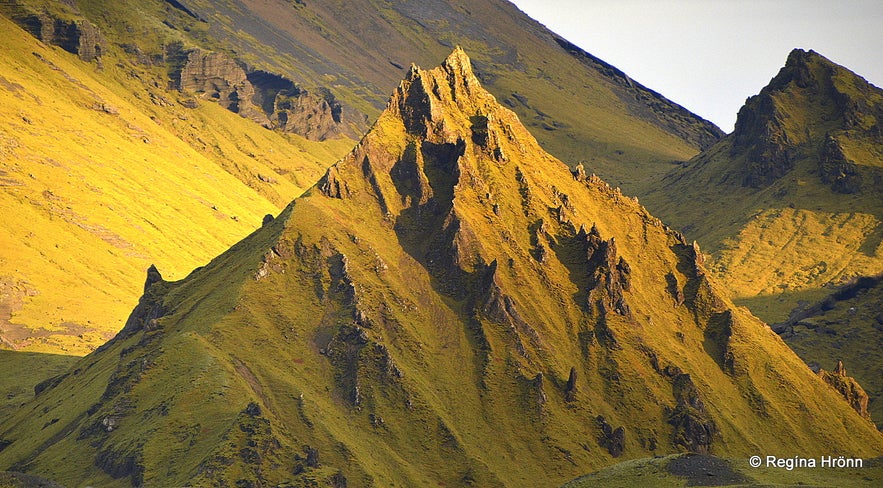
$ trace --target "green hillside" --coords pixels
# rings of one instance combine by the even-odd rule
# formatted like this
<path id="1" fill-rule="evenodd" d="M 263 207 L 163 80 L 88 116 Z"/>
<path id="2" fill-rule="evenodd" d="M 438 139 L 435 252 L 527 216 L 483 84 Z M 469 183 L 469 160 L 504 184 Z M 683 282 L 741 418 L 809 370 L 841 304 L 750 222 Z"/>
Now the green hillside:
<path id="1" fill-rule="evenodd" d="M 875 277 L 863 277 L 835 291 L 819 302 L 807 305 L 795 311 L 788 320 L 774 326 L 776 330 L 796 353 L 813 367 L 833 370 L 838 361 L 842 361 L 850 373 L 862 385 L 868 396 L 868 411 L 878 427 L 883 426 L 883 352 L 879 349 L 883 340 L 883 281 L 879 275 Z"/>
<path id="2" fill-rule="evenodd" d="M 759 452 L 818 455 L 835 452 L 873 458 L 883 452 L 883 436 L 803 364 L 767 326 L 726 299 L 702 265 L 702 253 L 621 192 L 547 155 L 514 115 L 482 88 L 466 55 L 458 48 L 438 69 L 411 69 L 368 134 L 311 189 L 291 203 L 280 215 L 183 280 L 165 282 L 154 268 L 148 272 L 144 295 L 116 338 L 40 388 L 36 398 L 0 426 L 0 468 L 74 485 L 105 486 L 554 486 L 619 461 L 690 450 L 739 459 Z"/>
<path id="3" fill-rule="evenodd" d="M 832 287 L 859 276 L 874 275 L 883 270 L 883 201 L 880 197 L 883 167 L 883 91 L 848 70 L 811 51 L 795 50 L 771 83 L 741 109 L 734 133 L 667 176 L 657 190 L 643 197 L 649 208 L 669 223 L 697 240 L 714 256 L 710 271 L 732 291 L 735 299 L 769 322 L 783 321 L 800 302 L 812 303 L 826 296 Z"/>
<path id="4" fill-rule="evenodd" d="M 180 39 L 186 44 L 225 53 L 250 70 L 258 70 L 283 76 L 311 91 L 328 89 L 342 105 L 342 119 L 359 135 L 379 115 L 389 95 L 412 63 L 431 65 L 444 58 L 456 44 L 473 52 L 478 76 L 496 97 L 515 111 L 546 149 L 572 166 L 584 158 L 594 171 L 633 194 L 648 177 L 668 170 L 672 161 L 686 160 L 724 135 L 718 128 L 629 78 L 626 74 L 577 48 L 528 17 L 506 0 L 481 0 L 467 5 L 447 0 L 426 2 L 359 0 L 344 3 L 277 0 L 244 3 L 221 0 L 122 2 L 83 0 L 78 3 L 83 13 L 112 37 L 125 40 L 129 50 L 148 56 L 163 52 L 169 39 Z"/>
<path id="5" fill-rule="evenodd" d="M 582 477 L 565 484 L 562 488 L 601 488 L 639 486 L 669 487 L 706 486 L 755 487 L 833 486 L 840 487 L 874 487 L 883 482 L 883 458 L 862 460 L 862 468 L 821 468 L 821 458 L 815 459 L 815 467 L 769 467 L 751 468 L 746 459 L 727 459 L 691 454 L 681 454 L 648 459 L 642 459 L 624 462 Z"/>

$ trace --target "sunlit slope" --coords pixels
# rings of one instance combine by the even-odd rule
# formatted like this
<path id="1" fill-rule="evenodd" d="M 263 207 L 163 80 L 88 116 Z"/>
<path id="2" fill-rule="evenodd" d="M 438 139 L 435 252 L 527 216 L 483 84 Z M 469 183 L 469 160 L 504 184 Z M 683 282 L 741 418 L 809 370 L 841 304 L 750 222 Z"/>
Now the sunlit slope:
<path id="1" fill-rule="evenodd" d="M 586 159 L 591 171 L 624 186 L 629 195 L 640 191 L 651 176 L 670 170 L 671 162 L 688 159 L 723 135 L 718 128 L 638 83 L 625 74 L 562 39 L 504 0 L 480 0 L 467 5 L 445 0 L 419 2 L 360 0 L 343 3 L 323 2 L 197 0 L 185 2 L 151 2 L 90 0 L 77 2 L 82 12 L 109 33 L 113 32 L 145 53 L 161 53 L 163 39 L 183 39 L 189 44 L 234 54 L 243 64 L 278 73 L 308 87 L 325 86 L 344 104 L 344 115 L 361 121 L 362 129 L 380 113 L 387 98 L 412 62 L 429 65 L 444 57 L 457 44 L 473 52 L 479 78 L 500 101 L 513 109 L 546 149 L 572 166 Z"/>
<path id="2" fill-rule="evenodd" d="M 869 457 L 883 452 L 883 436 L 805 366 L 768 327 L 721 296 L 705 272 L 699 250 L 600 179 L 575 173 L 543 151 L 515 116 L 481 87 L 464 52 L 457 50 L 436 70 L 411 69 L 371 131 L 311 189 L 273 220 L 183 280 L 169 283 L 150 271 L 144 295 L 119 336 L 88 356 L 0 426 L 0 468 L 22 471 L 74 486 L 263 486 L 324 484 L 354 486 L 555 486 L 620 460 L 692 450 L 739 458 L 759 452 L 818 455 L 833 451 Z"/>
<path id="3" fill-rule="evenodd" d="M 114 335 L 140 293 L 144 270 L 153 262 L 170 276 L 181 277 L 261 224 L 264 214 L 279 212 L 275 203 L 295 197 L 301 190 L 293 181 L 278 176 L 264 193 L 248 187 L 219 164 L 227 155 L 225 148 L 249 140 L 259 154 L 278 150 L 293 155 L 303 150 L 279 137 L 273 138 L 257 133 L 273 134 L 207 102 L 197 109 L 166 108 L 162 118 L 151 113 L 148 102 L 136 100 L 145 93 L 112 83 L 116 68 L 108 67 L 96 74 L 95 65 L 83 62 L 57 48 L 44 46 L 6 19 L 0 18 L 4 34 L 0 40 L 0 155 L 2 251 L 0 269 L 3 290 L 0 323 L 5 347 L 84 354 Z M 211 126 L 204 140 L 221 142 L 200 152 L 184 141 Z M 232 159 L 225 162 L 252 173 L 255 182 L 260 166 L 248 167 Z M 308 167 L 314 174 L 321 169 L 314 159 Z"/>
<path id="4" fill-rule="evenodd" d="M 698 157 L 671 173 L 657 191 L 644 198 L 650 209 L 701 242 L 715 256 L 711 270 L 731 290 L 736 298 L 751 306 L 753 312 L 770 321 L 783 321 L 800 300 L 814 302 L 829 293 L 824 288 L 856 276 L 880 273 L 883 268 L 883 134 L 883 92 L 859 76 L 813 52 L 795 50 L 775 79 L 741 109 L 735 132 Z"/>

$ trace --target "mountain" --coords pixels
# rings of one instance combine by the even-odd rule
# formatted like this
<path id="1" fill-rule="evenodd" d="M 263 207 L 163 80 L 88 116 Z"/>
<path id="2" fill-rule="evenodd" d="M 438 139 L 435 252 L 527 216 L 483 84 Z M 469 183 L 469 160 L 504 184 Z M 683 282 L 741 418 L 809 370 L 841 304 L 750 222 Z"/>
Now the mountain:
<path id="1" fill-rule="evenodd" d="M 444 0 L 382 2 L 365 0 L 339 4 L 274 0 L 267 2 L 188 1 L 78 1 L 12 0 L 0 2 L 4 32 L 0 68 L 2 92 L 3 213 L 17 218 L 2 221 L 5 255 L 0 264 L 0 337 L 5 348 L 82 355 L 99 346 L 122 327 L 125 315 L 138 298 L 141 270 L 156 262 L 170 279 L 178 279 L 257 227 L 265 214 L 275 214 L 349 150 L 376 117 L 410 61 L 433 63 L 447 54 L 456 42 L 475 51 L 479 76 L 499 98 L 519 113 L 543 144 L 573 165 L 585 158 L 595 172 L 633 192 L 651 178 L 718 140 L 720 130 L 544 28 L 507 2 L 484 0 L 466 6 Z"/>
<path id="2" fill-rule="evenodd" d="M 857 75 L 814 52 L 796 49 L 790 54 L 784 67 L 759 94 L 748 99 L 739 113 L 734 132 L 666 177 L 658 190 L 642 196 L 649 209 L 699 242 L 715 257 L 709 270 L 732 291 L 738 302 L 750 306 L 753 312 L 769 322 L 782 322 L 797 305 L 822 300 L 832 287 L 860 276 L 878 274 L 883 268 L 883 198 L 883 91 Z"/>
<path id="3" fill-rule="evenodd" d="M 149 268 L 142 298 L 117 336 L 64 373 L 36 386 L 34 399 L 0 425 L 0 468 L 74 485 L 337 486 L 557 486 L 586 472 L 628 459 L 687 450 L 734 457 L 763 453 L 823 455 L 833 452 L 867 457 L 883 453 L 883 435 L 805 365 L 767 326 L 723 296 L 703 266 L 702 252 L 622 193 L 578 167 L 573 171 L 544 151 L 515 115 L 481 86 L 468 57 L 458 48 L 435 70 L 412 66 L 375 123 L 353 150 L 275 218 L 185 279 L 166 282 L 155 267 Z"/>

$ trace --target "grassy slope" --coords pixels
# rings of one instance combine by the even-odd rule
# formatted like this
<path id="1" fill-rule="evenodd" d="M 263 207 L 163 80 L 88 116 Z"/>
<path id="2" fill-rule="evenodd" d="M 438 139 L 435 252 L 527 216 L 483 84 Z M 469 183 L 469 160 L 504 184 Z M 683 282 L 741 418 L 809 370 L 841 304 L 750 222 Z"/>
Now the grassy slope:
<path id="1" fill-rule="evenodd" d="M 807 362 L 830 371 L 834 368 L 838 360 L 842 360 L 850 376 L 854 377 L 868 393 L 870 400 L 868 408 L 872 418 L 878 426 L 883 426 L 883 355 L 879 347 L 883 340 L 883 286 L 879 282 L 876 286 L 861 290 L 854 296 L 825 300 L 830 305 L 814 309 L 817 311 L 799 320 L 783 334 L 784 340 Z"/>
<path id="2" fill-rule="evenodd" d="M 198 109 L 186 109 L 177 104 L 177 95 L 157 89 L 143 79 L 159 75 L 146 69 L 138 70 L 110 53 L 105 56 L 103 70 L 35 40 L 3 17 L 1 113 L 5 122 L 0 133 L 3 191 L 0 195 L 4 227 L 0 273 L 4 280 L 7 346 L 23 349 L 85 354 L 116 333 L 137 298 L 147 265 L 155 263 L 168 278 L 179 278 L 259 225 L 264 214 L 277 213 L 283 203 L 296 196 L 349 141 L 316 144 L 294 136 L 282 137 L 205 101 Z M 273 176 L 274 183 L 261 182 L 257 175 Z"/>
<path id="3" fill-rule="evenodd" d="M 598 181 L 576 182 L 561 164 L 543 152 L 513 116 L 477 90 L 473 100 L 459 96 L 459 109 L 444 95 L 431 136 L 405 130 L 399 113 L 391 109 L 336 171 L 349 195 L 341 200 L 313 191 L 295 201 L 281 216 L 179 283 L 163 284 L 168 312 L 158 323 L 81 360 L 74 374 L 0 426 L 0 438 L 16 441 L 0 453 L 0 467 L 25 466 L 33 473 L 74 485 L 115 486 L 126 485 L 94 468 L 96 454 L 111 452 L 118 461 L 130 456 L 144 467 L 144 483 L 209 485 L 261 478 L 267 483 L 330 479 L 340 469 L 352 485 L 409 486 L 435 485 L 556 486 L 580 473 L 615 462 L 597 443 L 596 415 L 626 429 L 626 459 L 675 452 L 663 408 L 674 406 L 671 381 L 653 368 L 651 351 L 661 367 L 676 366 L 688 373 L 721 432 L 712 445 L 715 453 L 745 457 L 761 448 L 790 456 L 796 448 L 821 454 L 831 450 L 869 455 L 883 451 L 883 439 L 808 370 L 777 336 L 746 312 L 703 295 L 690 305 L 676 305 L 663 280 L 667 270 L 684 286 L 693 266 L 676 236 L 632 201 Z M 615 237 L 619 254 L 633 264 L 629 300 L 633 320 L 610 313 L 606 327 L 586 308 L 584 269 L 568 221 L 577 227 L 596 224 L 603 238 Z M 511 327 L 489 317 L 469 300 L 481 291 L 480 269 L 496 258 L 498 287 L 511 298 L 527 326 Z M 424 217 L 448 202 L 460 224 L 452 242 L 441 218 L 412 228 L 419 178 L 426 178 L 437 201 L 424 207 Z M 433 161 L 432 145 L 459 138 L 468 142 L 462 159 Z M 439 256 L 425 254 L 426 238 L 457 246 L 457 270 L 433 265 L 452 248 L 444 245 Z M 487 115 L 493 129 L 490 146 L 482 150 L 472 130 L 475 113 Z M 711 332 L 709 309 L 730 308 L 735 318 L 728 333 Z M 292 479 L 292 466 L 304 463 L 304 444 L 319 450 L 320 462 Z M 549 251 L 546 263 L 536 262 L 531 235 L 539 218 L 546 222 L 537 238 Z M 571 366 L 579 371 L 576 402 L 565 402 L 562 390 Z M 448 85 L 439 69 L 421 74 L 428 88 Z M 393 175 L 408 171 L 406 161 L 424 165 L 414 179 L 394 180 Z M 363 339 L 345 336 L 360 310 Z M 573 207 L 561 222 L 554 216 L 565 195 Z M 242 413 L 250 401 L 261 405 L 258 417 Z M 408 146 L 430 149 L 413 162 Z M 454 181 L 444 175 L 448 164 L 460 165 Z M 589 331 L 599 338 L 579 346 Z M 725 351 L 733 365 L 718 364 Z M 497 148 L 509 159 L 493 158 Z"/>
<path id="4" fill-rule="evenodd" d="M 749 481 L 720 484 L 719 477 L 699 472 L 696 480 L 691 480 L 687 477 L 672 474 L 669 469 L 671 462 L 683 458 L 683 454 L 649 459 L 640 459 L 621 463 L 582 477 L 565 484 L 562 488 L 605 488 L 639 486 L 670 487 L 701 486 L 736 486 L 740 487 L 761 486 L 766 487 L 809 486 L 866 487 L 878 486 L 883 480 L 883 464 L 879 458 L 875 460 L 863 459 L 864 467 L 835 469 L 825 468 L 796 468 L 792 470 L 765 467 L 759 468 L 750 467 L 746 459 L 732 459 L 724 460 L 733 471 L 740 474 Z"/>
<path id="5" fill-rule="evenodd" d="M 729 136 L 716 146 L 667 176 L 665 184 L 644 199 L 650 209 L 677 228 L 682 228 L 714 255 L 713 272 L 733 293 L 735 299 L 769 322 L 783 321 L 799 301 L 814 302 L 827 295 L 826 287 L 858 276 L 878 273 L 883 267 L 883 201 L 879 197 L 879 173 L 883 167 L 883 151 L 873 138 L 874 114 L 883 101 L 883 93 L 854 74 L 813 53 L 808 56 L 807 73 L 821 88 L 815 92 L 780 76 L 762 94 L 768 92 L 775 102 L 777 124 L 781 122 L 786 139 L 799 150 L 792 170 L 766 187 L 758 189 L 742 186 L 745 169 L 752 163 L 744 152 L 732 150 L 734 136 Z M 855 194 L 837 194 L 820 179 L 818 151 L 829 133 L 839 140 L 847 156 L 865 175 L 862 191 Z M 859 106 L 860 122 L 846 121 L 842 99 L 851 110 Z"/>

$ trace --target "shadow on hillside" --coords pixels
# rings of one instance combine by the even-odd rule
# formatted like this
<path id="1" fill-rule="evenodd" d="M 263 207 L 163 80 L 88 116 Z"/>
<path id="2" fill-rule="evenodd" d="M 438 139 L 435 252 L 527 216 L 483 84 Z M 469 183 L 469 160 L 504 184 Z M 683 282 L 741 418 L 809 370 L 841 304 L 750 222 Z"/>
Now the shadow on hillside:
<path id="1" fill-rule="evenodd" d="M 74 356 L 6 350 L 0 350 L 0 418 L 7 418 L 23 404 L 34 397 L 34 386 L 47 379 L 63 373 L 71 367 L 82 358 Z"/>
<path id="2" fill-rule="evenodd" d="M 733 297 L 733 301 L 736 305 L 748 308 L 752 313 L 771 326 L 786 321 L 790 315 L 810 307 L 819 302 L 837 290 L 833 288 L 816 288 L 784 291 L 777 294 L 748 297 Z M 796 304 L 796 307 L 787 307 L 783 308 L 783 304 Z"/>

